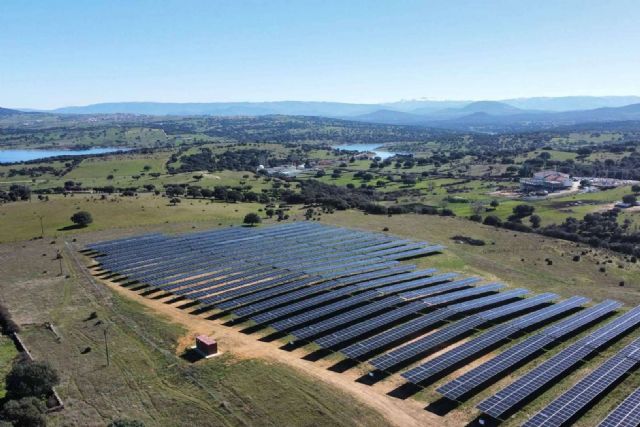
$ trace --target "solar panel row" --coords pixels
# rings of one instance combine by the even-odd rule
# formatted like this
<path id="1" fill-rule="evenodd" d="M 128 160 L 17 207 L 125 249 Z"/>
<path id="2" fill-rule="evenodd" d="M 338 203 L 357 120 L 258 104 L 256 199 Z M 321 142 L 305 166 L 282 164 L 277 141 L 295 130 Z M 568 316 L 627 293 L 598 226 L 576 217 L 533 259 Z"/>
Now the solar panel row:
<path id="1" fill-rule="evenodd" d="M 390 346 L 401 342 L 418 333 L 421 333 L 433 326 L 445 320 L 461 314 L 497 304 L 525 295 L 529 291 L 522 289 L 513 290 L 453 305 L 439 309 L 378 334 L 359 342 L 353 344 L 340 351 L 348 357 L 357 360 L 364 356 L 384 349 Z"/>
<path id="2" fill-rule="evenodd" d="M 616 301 L 608 300 L 579 312 L 568 318 L 546 328 L 539 333 L 531 336 L 504 351 L 492 359 L 465 373 L 440 387 L 436 390 L 449 399 L 456 400 L 470 393 L 478 387 L 504 375 L 515 367 L 529 360 L 531 356 L 537 354 L 548 345 L 575 332 L 585 326 L 606 316 L 622 305 Z"/>
<path id="3" fill-rule="evenodd" d="M 499 419 L 521 404 L 530 396 L 558 377 L 602 346 L 624 333 L 637 326 L 640 322 L 640 307 L 636 307 L 615 319 L 586 337 L 567 347 L 521 377 L 499 392 L 480 403 L 477 407 L 486 414 L 494 418 Z"/>
<path id="4" fill-rule="evenodd" d="M 639 363 L 638 359 L 640 339 L 623 349 L 605 362 L 556 399 L 526 422 L 523 426 L 530 427 L 563 425 L 571 420 L 588 405 Z"/>
<path id="5" fill-rule="evenodd" d="M 405 379 L 414 384 L 418 384 L 444 371 L 453 367 L 467 359 L 496 345 L 522 330 L 538 324 L 559 315 L 564 314 L 588 302 L 588 298 L 580 297 L 573 297 L 569 299 L 542 309 L 500 325 L 461 345 L 402 374 Z"/>

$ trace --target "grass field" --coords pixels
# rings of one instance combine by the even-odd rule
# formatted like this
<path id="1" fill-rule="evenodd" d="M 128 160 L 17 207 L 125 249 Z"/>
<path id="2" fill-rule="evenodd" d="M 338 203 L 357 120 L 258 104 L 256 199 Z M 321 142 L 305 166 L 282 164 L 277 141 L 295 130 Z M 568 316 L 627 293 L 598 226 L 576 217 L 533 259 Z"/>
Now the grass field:
<path id="1" fill-rule="evenodd" d="M 17 241 L 25 240 L 41 236 L 40 219 L 42 215 L 45 235 L 51 237 L 77 233 L 77 229 L 64 230 L 72 225 L 70 218 L 76 211 L 85 210 L 92 214 L 94 222 L 82 232 L 125 227 L 162 224 L 170 222 L 192 222 L 194 227 L 205 221 L 223 224 L 240 223 L 246 213 L 259 211 L 264 205 L 245 203 L 231 204 L 220 202 L 211 202 L 199 199 L 195 200 L 185 199 L 175 206 L 171 206 L 166 197 L 144 194 L 134 197 L 109 196 L 108 200 L 101 200 L 99 196 L 80 194 L 66 197 L 58 195 L 50 196 L 50 200 L 46 202 L 34 200 L 30 202 L 19 202 L 0 205 L 0 220 L 3 225 L 0 229 L 0 242 Z"/>
<path id="2" fill-rule="evenodd" d="M 106 425 L 110 420 L 121 417 L 139 419 L 149 426 L 186 425 L 228 426 L 245 425 L 297 425 L 340 426 L 357 425 L 376 426 L 385 424 L 377 413 L 327 385 L 313 380 L 282 364 L 227 354 L 205 362 L 189 363 L 179 357 L 177 349 L 185 339 L 193 341 L 192 333 L 135 302 L 120 296 L 99 285 L 93 285 L 75 268 L 71 258 L 65 257 L 65 277 L 56 276 L 53 255 L 60 246 L 39 241 L 0 245 L 0 255 L 4 261 L 1 267 L 4 280 L 0 284 L 0 290 L 16 321 L 24 326 L 23 338 L 36 359 L 47 360 L 61 373 L 61 383 L 58 389 L 65 403 L 65 409 L 49 417 L 50 425 Z M 104 329 L 107 329 L 111 363 L 107 367 L 104 349 Z M 53 322 L 62 339 L 58 341 L 52 332 L 43 326 L 43 322 Z M 12 357 L 0 340 L 0 361 Z"/>
<path id="3" fill-rule="evenodd" d="M 11 368 L 12 362 L 18 354 L 18 352 L 13 341 L 6 336 L 0 335 L 0 400 L 4 398 L 6 394 L 4 379 L 7 374 Z"/>
<path id="4" fill-rule="evenodd" d="M 528 288 L 536 292 L 555 292 L 565 296 L 580 294 L 599 300 L 614 298 L 631 305 L 640 304 L 640 265 L 626 262 L 623 257 L 612 252 L 591 249 L 587 246 L 537 235 L 493 228 L 459 218 L 408 214 L 389 217 L 364 214 L 356 211 L 346 211 L 322 216 L 322 221 L 337 225 L 380 231 L 387 226 L 392 234 L 447 245 L 447 250 L 441 255 L 419 259 L 418 264 L 423 267 L 433 267 L 445 270 L 452 270 L 479 275 L 484 278 L 504 281 L 511 286 Z M 484 240 L 487 245 L 479 247 L 455 243 L 450 239 L 457 234 Z M 574 255 L 580 255 L 580 262 L 572 261 Z M 545 262 L 546 258 L 552 260 L 552 266 Z M 598 270 L 605 265 L 604 274 Z M 626 286 L 618 286 L 623 280 Z"/>

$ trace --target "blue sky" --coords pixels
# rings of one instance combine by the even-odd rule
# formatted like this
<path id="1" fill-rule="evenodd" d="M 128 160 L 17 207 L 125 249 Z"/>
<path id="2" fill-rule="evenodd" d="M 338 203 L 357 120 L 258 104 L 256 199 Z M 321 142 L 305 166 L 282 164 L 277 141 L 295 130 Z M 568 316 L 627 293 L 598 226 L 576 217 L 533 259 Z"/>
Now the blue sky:
<path id="1" fill-rule="evenodd" d="M 535 96 L 590 95 L 640 95 L 640 0 L 511 0 L 387 1 L 325 0 L 203 1 L 187 0 L 1 0 L 0 5 L 0 106 L 42 108 L 118 101 L 208 102 L 223 101 L 311 100 L 358 102 L 377 102 L 426 97 L 433 99 L 495 99 Z"/>

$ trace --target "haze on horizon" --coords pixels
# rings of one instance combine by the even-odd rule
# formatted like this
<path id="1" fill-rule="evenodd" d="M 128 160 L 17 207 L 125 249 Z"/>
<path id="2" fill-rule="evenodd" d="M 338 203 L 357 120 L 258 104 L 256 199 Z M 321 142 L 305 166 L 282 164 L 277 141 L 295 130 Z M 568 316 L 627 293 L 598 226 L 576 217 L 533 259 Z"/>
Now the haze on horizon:
<path id="1" fill-rule="evenodd" d="M 63 106 L 126 101 L 188 102 L 272 101 L 285 100 L 373 103 L 420 98 L 477 100 L 548 96 L 593 95 L 640 95 L 640 81 L 636 76 L 640 65 L 640 3 L 632 0 L 595 1 L 585 0 L 514 2 L 494 0 L 480 1 L 308 1 L 304 2 L 247 0 L 234 2 L 124 0 L 85 2 L 79 0 L 0 2 L 0 107 L 49 109 Z"/>

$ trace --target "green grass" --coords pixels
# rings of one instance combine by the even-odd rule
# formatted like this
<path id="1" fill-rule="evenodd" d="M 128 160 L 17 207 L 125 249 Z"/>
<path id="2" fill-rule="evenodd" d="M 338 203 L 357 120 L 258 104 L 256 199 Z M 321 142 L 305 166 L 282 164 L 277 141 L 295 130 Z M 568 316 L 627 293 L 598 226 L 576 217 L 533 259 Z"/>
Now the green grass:
<path id="1" fill-rule="evenodd" d="M 386 227 L 395 235 L 447 245 L 447 249 L 441 254 L 416 260 L 419 266 L 437 268 L 443 271 L 458 271 L 468 274 L 478 275 L 488 280 L 501 280 L 514 287 L 524 287 L 536 292 L 554 292 L 564 296 L 579 294 L 591 297 L 598 301 L 613 297 L 630 305 L 640 304 L 640 265 L 624 261 L 624 256 L 602 250 L 592 249 L 586 246 L 529 233 L 521 233 L 485 226 L 465 219 L 424 215 L 405 214 L 392 216 L 366 215 L 352 210 L 322 216 L 322 221 L 338 225 L 380 231 Z M 450 239 L 455 235 L 462 235 L 484 240 L 487 245 L 478 247 L 464 244 L 456 244 Z M 574 255 L 582 255 L 579 262 L 572 261 Z M 598 270 L 603 264 L 606 268 L 605 274 Z M 547 265 L 545 258 L 552 260 L 552 265 Z M 618 286 L 621 281 L 626 282 L 624 287 Z M 605 263 L 609 259 L 613 262 Z"/>
<path id="2" fill-rule="evenodd" d="M 170 206 L 167 198 L 144 193 L 137 197 L 125 197 L 114 195 L 103 201 L 99 196 L 77 194 L 66 197 L 57 195 L 51 196 L 49 201 L 27 201 L 4 204 L 0 205 L 0 221 L 3 225 L 0 229 L 0 242 L 25 240 L 41 235 L 40 218 L 43 218 L 45 236 L 60 236 L 66 234 L 115 228 L 165 224 L 171 222 L 192 222 L 194 226 L 201 222 L 214 222 L 224 224 L 239 224 L 248 212 L 257 212 L 265 206 L 259 204 L 249 203 L 230 204 L 222 202 L 212 202 L 200 199 L 185 199 L 175 206 Z M 70 218 L 74 213 L 81 210 L 88 211 L 93 215 L 93 223 L 84 229 L 65 230 L 64 228 L 72 225 Z"/>
<path id="3" fill-rule="evenodd" d="M 55 273 L 45 273 L 55 263 L 48 257 L 41 257 L 42 252 L 53 252 L 62 246 L 38 241 L 9 245 L 0 245 L 0 254 L 10 267 L 4 270 L 5 280 L 0 283 L 3 299 L 18 322 L 24 325 L 22 336 L 35 358 L 48 361 L 60 374 L 61 382 L 57 390 L 66 404 L 65 410 L 49 416 L 48 421 L 51 426 L 72 425 L 105 425 L 115 418 L 139 419 L 149 426 L 315 425 L 319 426 L 384 425 L 382 418 L 363 404 L 355 402 L 342 392 L 330 387 L 280 363 L 250 358 L 236 358 L 227 341 L 222 337 L 220 343 L 225 354 L 216 358 L 192 364 L 179 357 L 176 353 L 177 341 L 192 340 L 185 327 L 126 297 L 112 292 L 102 285 L 95 286 L 87 281 L 69 254 L 64 255 L 65 269 L 70 277 L 56 277 Z M 104 332 L 107 328 L 111 363 L 107 367 L 104 347 Z M 60 341 L 41 324 L 46 321 L 54 324 L 61 337 Z M 4 356 L 4 346 L 0 346 L 0 357 Z M 98 318 L 89 319 L 94 311 Z M 211 333 L 210 329 L 198 333 Z"/>
<path id="4" fill-rule="evenodd" d="M 12 362 L 18 354 L 18 352 L 13 341 L 7 336 L 0 335 L 0 400 L 4 398 L 6 394 L 4 378 L 5 378 L 11 368 Z"/>

